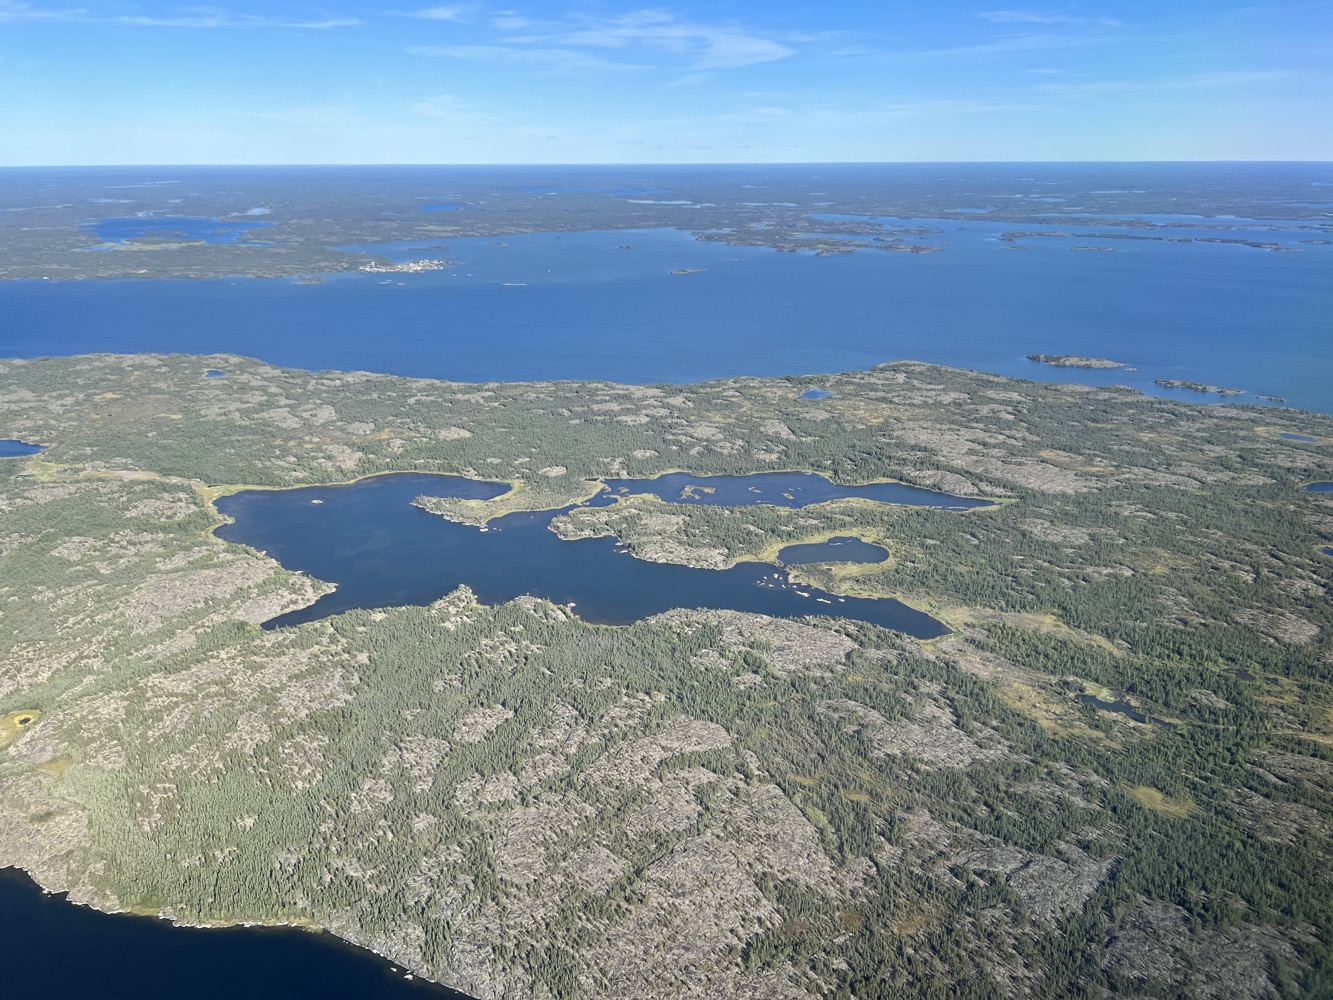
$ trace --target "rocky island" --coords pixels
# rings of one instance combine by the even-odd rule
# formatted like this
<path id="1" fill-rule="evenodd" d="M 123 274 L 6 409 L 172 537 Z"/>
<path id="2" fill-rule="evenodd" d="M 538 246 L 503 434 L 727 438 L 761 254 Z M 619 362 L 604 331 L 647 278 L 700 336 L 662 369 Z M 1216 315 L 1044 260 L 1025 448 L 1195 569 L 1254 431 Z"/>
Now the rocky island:
<path id="1" fill-rule="evenodd" d="M 1124 363 L 1102 358 L 1093 358 L 1074 355 L 1028 354 L 1027 358 L 1032 361 L 1058 367 L 1089 369 L 1108 369 L 1129 367 Z"/>

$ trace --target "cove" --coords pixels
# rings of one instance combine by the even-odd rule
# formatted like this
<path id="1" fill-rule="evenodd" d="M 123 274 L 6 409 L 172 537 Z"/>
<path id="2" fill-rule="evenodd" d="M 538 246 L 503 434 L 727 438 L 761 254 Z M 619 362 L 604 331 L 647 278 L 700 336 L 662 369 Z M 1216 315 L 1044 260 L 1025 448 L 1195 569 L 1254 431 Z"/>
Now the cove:
<path id="1" fill-rule="evenodd" d="M 352 609 L 428 604 L 464 584 L 485 604 L 499 604 L 527 594 L 573 607 L 586 622 L 623 625 L 675 608 L 726 609 L 782 617 L 817 616 L 855 619 L 926 639 L 948 634 L 948 628 L 934 618 L 893 600 L 843 597 L 792 582 L 783 568 L 748 561 L 720 571 L 637 560 L 612 537 L 564 541 L 548 529 L 553 518 L 568 510 L 513 513 L 493 520 L 484 528 L 449 521 L 412 505 L 419 495 L 489 499 L 507 491 L 507 485 L 451 476 L 395 472 L 346 485 L 242 492 L 217 500 L 217 508 L 233 522 L 216 530 L 219 537 L 263 551 L 286 567 L 338 585 L 336 590 L 307 607 L 274 618 L 263 625 L 271 629 L 315 620 Z M 615 499 L 602 493 L 604 504 Z"/>
<path id="2" fill-rule="evenodd" d="M 26 876 L 13 869 L 0 870 L 0 937 L 9 956 L 7 975 L 15 995 L 22 993 L 132 1000 L 159 995 L 189 996 L 195 1000 L 288 1000 L 295 997 L 373 997 L 388 1000 L 468 1000 L 467 995 L 418 979 L 408 980 L 381 957 L 330 936 L 288 928 L 191 928 L 148 917 L 104 913 L 68 903 L 62 894 L 46 894 Z"/>

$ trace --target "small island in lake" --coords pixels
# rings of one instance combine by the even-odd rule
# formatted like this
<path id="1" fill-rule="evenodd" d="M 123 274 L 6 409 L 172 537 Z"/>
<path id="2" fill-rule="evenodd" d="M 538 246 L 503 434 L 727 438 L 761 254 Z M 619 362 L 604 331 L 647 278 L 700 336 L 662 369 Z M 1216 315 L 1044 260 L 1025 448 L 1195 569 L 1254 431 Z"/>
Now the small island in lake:
<path id="1" fill-rule="evenodd" d="M 1175 379 L 1156 379 L 1153 383 L 1159 386 L 1170 388 L 1180 388 L 1205 393 L 1213 393 L 1225 396 L 1245 395 L 1246 390 L 1235 388 L 1217 386 L 1199 382 Z"/>
<path id="2" fill-rule="evenodd" d="M 1091 358 L 1071 355 L 1030 354 L 1026 357 L 1032 361 L 1058 367 L 1090 369 L 1100 369 L 1121 368 L 1128 367 L 1125 363 L 1102 358 Z"/>

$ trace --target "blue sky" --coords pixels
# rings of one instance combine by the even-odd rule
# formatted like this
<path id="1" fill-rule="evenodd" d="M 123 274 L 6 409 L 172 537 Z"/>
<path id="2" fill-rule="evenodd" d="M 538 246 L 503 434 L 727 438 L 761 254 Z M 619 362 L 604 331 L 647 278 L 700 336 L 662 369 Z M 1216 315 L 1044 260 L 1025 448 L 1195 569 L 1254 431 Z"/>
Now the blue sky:
<path id="1" fill-rule="evenodd" d="M 609 163 L 975 160 L 1333 159 L 1333 1 L 1233 4 L 1220 0 L 1132 0 L 1013 6 L 998 2 L 739 0 L 697 4 L 459 2 L 430 5 L 372 6 L 358 0 L 206 6 L 120 0 L 0 0 L 0 165 L 147 163 Z"/>

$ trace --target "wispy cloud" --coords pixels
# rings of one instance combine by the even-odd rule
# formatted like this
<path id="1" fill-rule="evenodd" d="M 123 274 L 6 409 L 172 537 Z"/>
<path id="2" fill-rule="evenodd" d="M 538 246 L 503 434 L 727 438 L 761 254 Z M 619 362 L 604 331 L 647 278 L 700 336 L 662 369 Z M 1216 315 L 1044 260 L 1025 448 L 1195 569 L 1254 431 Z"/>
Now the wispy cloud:
<path id="1" fill-rule="evenodd" d="M 88 12 L 82 8 L 64 9 L 38 8 L 29 3 L 10 0 L 0 0 L 0 23 L 13 21 L 36 20 L 61 21 L 81 20 L 88 16 Z"/>
<path id="2" fill-rule="evenodd" d="M 409 12 L 406 16 L 429 20 L 459 22 L 466 20 L 468 16 L 477 10 L 479 5 L 474 3 L 465 3 L 431 7 Z"/>
<path id="3" fill-rule="evenodd" d="M 1108 27 L 1122 26 L 1123 22 L 1112 18 L 1102 17 L 1081 17 L 1059 12 L 1046 12 L 1027 10 L 996 10 L 994 11 L 980 12 L 979 16 L 994 23 L 1007 24 L 1076 25 Z"/>
<path id="4" fill-rule="evenodd" d="M 195 7 L 180 15 L 166 16 L 122 15 L 113 17 L 108 20 L 121 24 L 156 27 L 197 28 L 281 28 L 319 30 L 360 25 L 361 19 L 335 16 L 308 20 L 289 20 L 237 13 L 214 7 Z"/>
<path id="5" fill-rule="evenodd" d="M 1298 76 L 1297 72 L 1285 70 L 1236 70 L 1199 73 L 1176 77 L 1139 79 L 1095 80 L 1042 83 L 1031 87 L 1032 92 L 1055 97 L 1093 97 L 1107 95 L 1151 94 L 1172 91 L 1206 90 L 1253 86 L 1259 84 L 1290 80 Z"/>
<path id="6" fill-rule="evenodd" d="M 529 34 L 507 38 L 511 44 L 618 50 L 642 47 L 680 57 L 690 69 L 697 71 L 737 68 L 785 59 L 797 51 L 781 39 L 756 33 L 735 22 L 716 23 L 687 20 L 663 9 L 644 9 L 610 17 L 580 16 L 564 22 L 533 22 L 521 17 L 501 16 L 494 22 L 500 30 L 510 32 L 527 31 Z"/>
<path id="7" fill-rule="evenodd" d="M 1042 33 L 1025 33 L 1005 37 L 993 41 L 934 49 L 892 53 L 887 54 L 892 58 L 980 57 L 1022 52 L 1081 47 L 1096 44 L 1098 39 L 1085 35 Z"/>
<path id="8" fill-rule="evenodd" d="M 349 17 L 329 16 L 303 20 L 295 20 L 236 13 L 219 7 L 207 6 L 194 6 L 181 9 L 180 13 L 156 16 L 142 15 L 98 15 L 85 8 L 40 8 L 28 3 L 15 0 L 0 0 L 0 23 L 16 21 L 48 21 L 116 24 L 151 27 L 199 28 L 260 28 L 325 29 L 359 25 L 362 20 Z"/>
<path id="9" fill-rule="evenodd" d="M 230 112 L 239 117 L 273 123 L 292 128 L 320 131 L 342 129 L 358 122 L 360 118 L 355 109 L 347 105 L 332 104 L 280 109 L 267 109 L 259 111 L 241 110 Z"/>
<path id="10" fill-rule="evenodd" d="M 613 61 L 567 48 L 530 47 L 515 45 L 450 45 L 446 46 L 415 46 L 406 50 L 411 54 L 504 64 L 537 66 L 561 70 L 604 70 L 627 71 L 642 68 L 631 64 Z"/>
<path id="11" fill-rule="evenodd" d="M 456 124 L 476 124 L 494 121 L 493 117 L 476 111 L 469 103 L 453 94 L 441 94 L 415 102 L 412 109 L 419 114 L 445 123 Z"/>

